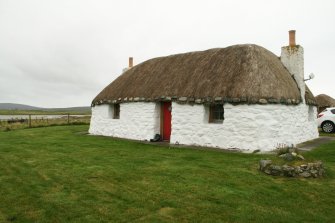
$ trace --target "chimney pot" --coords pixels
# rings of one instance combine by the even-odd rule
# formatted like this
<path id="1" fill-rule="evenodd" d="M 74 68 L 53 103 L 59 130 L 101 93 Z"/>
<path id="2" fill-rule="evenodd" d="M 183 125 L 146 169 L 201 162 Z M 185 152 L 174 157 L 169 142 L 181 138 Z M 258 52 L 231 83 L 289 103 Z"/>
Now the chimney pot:
<path id="1" fill-rule="evenodd" d="M 296 46 L 295 36 L 295 32 L 297 31 L 294 30 L 290 30 L 289 33 L 289 46 L 292 47 Z"/>
<path id="2" fill-rule="evenodd" d="M 133 67 L 133 57 L 129 57 L 129 67 L 128 65 L 129 68 Z"/>

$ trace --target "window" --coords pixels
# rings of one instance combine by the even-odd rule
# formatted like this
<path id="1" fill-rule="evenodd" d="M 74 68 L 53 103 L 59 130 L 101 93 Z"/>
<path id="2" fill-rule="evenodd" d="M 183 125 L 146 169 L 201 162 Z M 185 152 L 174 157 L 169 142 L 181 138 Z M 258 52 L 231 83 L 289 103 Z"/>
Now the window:
<path id="1" fill-rule="evenodd" d="M 333 114 L 335 114 L 335 109 L 332 109 L 331 112 Z"/>
<path id="2" fill-rule="evenodd" d="M 223 123 L 224 117 L 224 111 L 223 104 L 216 104 L 214 105 L 210 105 L 209 110 L 209 123 Z"/>
<path id="3" fill-rule="evenodd" d="M 113 107 L 113 119 L 119 119 L 120 117 L 120 104 L 114 104 Z"/>

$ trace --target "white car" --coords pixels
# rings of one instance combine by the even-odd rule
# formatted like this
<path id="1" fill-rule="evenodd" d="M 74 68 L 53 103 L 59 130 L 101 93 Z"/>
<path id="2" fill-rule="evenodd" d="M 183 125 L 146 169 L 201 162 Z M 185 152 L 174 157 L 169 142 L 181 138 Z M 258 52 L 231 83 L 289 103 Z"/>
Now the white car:
<path id="1" fill-rule="evenodd" d="M 318 127 L 320 127 L 324 132 L 328 133 L 335 132 L 335 107 L 330 107 L 332 108 L 327 108 L 320 113 L 317 118 L 318 123 Z"/>

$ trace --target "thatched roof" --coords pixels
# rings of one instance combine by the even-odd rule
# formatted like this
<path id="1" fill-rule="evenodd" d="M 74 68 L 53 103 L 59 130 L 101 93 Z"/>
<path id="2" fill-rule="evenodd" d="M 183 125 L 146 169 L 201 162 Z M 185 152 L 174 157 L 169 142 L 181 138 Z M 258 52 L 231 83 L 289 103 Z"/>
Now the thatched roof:
<path id="1" fill-rule="evenodd" d="M 262 47 L 255 45 L 247 44 L 245 45 L 236 45 L 225 48 L 219 48 L 203 51 L 186 53 L 151 59 L 129 69 L 120 76 L 99 93 L 93 101 L 91 105 L 106 103 L 113 103 L 125 101 L 147 101 L 176 100 L 181 102 L 202 103 L 224 102 L 237 103 L 258 103 L 262 104 L 271 103 L 296 104 L 301 102 L 300 92 L 294 79 L 276 55 Z M 310 104 L 315 103 L 314 97 L 311 92 L 307 90 L 306 98 Z"/>
<path id="2" fill-rule="evenodd" d="M 321 94 L 315 97 L 318 107 L 335 107 L 335 99 L 325 94 Z"/>

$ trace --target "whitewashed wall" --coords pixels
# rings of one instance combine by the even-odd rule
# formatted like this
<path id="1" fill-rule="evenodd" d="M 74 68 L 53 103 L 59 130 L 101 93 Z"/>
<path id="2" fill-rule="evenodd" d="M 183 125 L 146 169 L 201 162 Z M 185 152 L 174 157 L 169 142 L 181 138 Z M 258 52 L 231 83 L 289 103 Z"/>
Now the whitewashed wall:
<path id="1" fill-rule="evenodd" d="M 135 102 L 137 103 L 124 103 L 120 104 L 120 119 L 113 119 L 113 106 L 107 105 L 98 105 L 92 108 L 92 115 L 90 127 L 89 134 L 110 136 L 133 139 L 142 140 L 149 140 L 153 138 L 155 133 L 160 133 L 160 108 L 159 104 L 153 103 Z"/>
<path id="2" fill-rule="evenodd" d="M 223 148 L 237 148 L 249 151 L 259 149 L 263 151 L 267 151 L 275 149 L 280 144 L 293 145 L 319 137 L 318 136 L 316 117 L 316 107 L 312 107 L 302 104 L 296 106 L 276 105 L 272 104 L 266 105 L 239 105 L 235 106 L 228 104 L 224 104 L 225 114 L 225 119 L 222 124 L 208 123 L 208 108 L 203 105 L 179 104 L 172 102 L 172 129 L 170 142 L 189 145 L 196 145 Z M 141 140 L 150 140 L 155 134 L 160 132 L 160 105 L 155 103 L 135 102 L 137 103 L 124 103 L 120 104 L 120 119 L 112 119 L 112 112 L 107 105 L 98 105 L 92 108 L 92 118 L 89 133 L 97 135 L 102 135 Z"/>
<path id="3" fill-rule="evenodd" d="M 181 105 L 173 102 L 172 109 L 172 128 L 171 143 L 176 143 L 185 144 L 224 148 L 237 148 L 252 151 L 258 149 L 265 151 L 273 150 L 280 144 L 293 145 L 319 137 L 318 136 L 316 117 L 316 107 L 310 107 L 304 104 L 296 106 L 276 105 L 240 105 L 234 106 L 229 104 L 225 104 L 225 119 L 222 124 L 208 123 L 208 109 L 203 105 Z"/>

